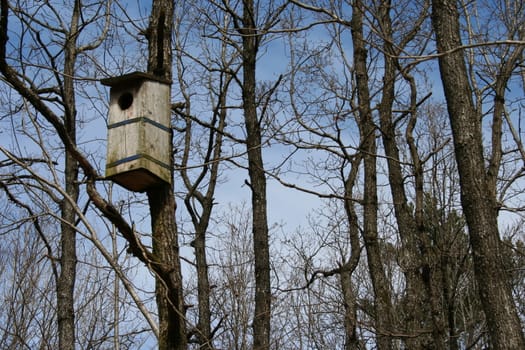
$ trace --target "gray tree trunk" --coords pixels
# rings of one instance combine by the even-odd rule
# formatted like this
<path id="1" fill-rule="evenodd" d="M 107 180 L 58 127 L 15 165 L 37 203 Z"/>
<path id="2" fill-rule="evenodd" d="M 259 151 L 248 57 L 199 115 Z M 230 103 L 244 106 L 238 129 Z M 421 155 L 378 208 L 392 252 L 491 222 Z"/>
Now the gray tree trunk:
<path id="1" fill-rule="evenodd" d="M 261 140 L 261 130 L 257 114 L 256 95 L 256 63 L 260 37 L 257 32 L 255 20 L 255 8 L 253 0 L 245 0 L 243 4 L 243 28 L 239 30 L 243 36 L 242 40 L 243 44 L 242 50 L 243 70 L 242 95 L 246 130 L 246 140 L 248 159 L 248 167 L 252 197 L 252 220 L 253 240 L 255 264 L 254 268 L 255 276 L 255 306 L 253 324 L 253 350 L 269 350 L 270 344 L 271 295 L 270 284 L 269 242 L 268 233 L 266 189 L 266 179 L 262 157 Z"/>
<path id="2" fill-rule="evenodd" d="M 378 236 L 377 219 L 378 204 L 377 195 L 376 144 L 376 129 L 372 118 L 371 103 L 368 83 L 367 62 L 367 52 L 363 35 L 363 20 L 365 7 L 361 0 L 356 0 L 354 4 L 351 24 L 354 54 L 355 73 L 357 87 L 359 123 L 361 142 L 361 150 L 363 154 L 365 183 L 364 194 L 364 209 L 363 237 L 367 254 L 369 271 L 375 296 L 374 305 L 376 320 L 376 326 L 377 347 L 381 350 L 392 348 L 391 338 L 388 334 L 393 324 L 392 319 L 392 312 L 390 283 L 386 276 L 382 259 Z"/>
<path id="3" fill-rule="evenodd" d="M 175 205 L 173 185 L 164 183 L 147 191 L 150 208 L 152 232 L 153 236 L 153 255 L 155 259 L 153 263 L 162 265 L 163 275 L 156 275 L 156 297 L 159 319 L 159 350 L 182 350 L 187 348 L 187 341 L 184 303 L 182 289 L 182 278 L 179 252 L 178 233 L 175 219 L 176 203 Z M 174 2 L 170 0 L 153 0 L 152 11 L 147 35 L 149 45 L 148 72 L 160 78 L 171 81 L 172 77 L 172 57 L 171 40 L 173 25 Z"/>
<path id="4" fill-rule="evenodd" d="M 357 311 L 358 307 L 355 289 L 352 280 L 352 276 L 360 260 L 361 248 L 359 234 L 359 222 L 357 213 L 355 207 L 356 203 L 352 200 L 354 195 L 353 190 L 359 174 L 359 168 L 362 158 L 362 154 L 357 154 L 351 161 L 351 168 L 350 172 L 345 180 L 345 200 L 344 205 L 346 216 L 348 220 L 348 227 L 351 250 L 351 255 L 348 261 L 342 265 L 340 275 L 340 280 L 344 304 L 345 314 L 344 322 L 345 334 L 345 350 L 356 350 L 361 348 L 361 344 L 357 330 Z"/>
<path id="5" fill-rule="evenodd" d="M 64 199 L 61 205 L 61 241 L 60 272 L 57 282 L 57 313 L 59 344 L 59 350 L 74 350 L 76 337 L 75 326 L 74 293 L 76 277 L 77 254 L 76 249 L 76 217 L 75 206 L 79 196 L 78 169 L 78 163 L 70 152 L 65 151 L 65 191 L 74 203 Z M 71 18 L 70 29 L 65 44 L 63 92 L 64 108 L 64 127 L 71 141 L 76 145 L 76 105 L 74 83 L 75 67 L 77 52 L 78 23 L 80 19 L 80 2 L 75 2 Z"/>
<path id="6" fill-rule="evenodd" d="M 411 335 L 405 339 L 405 344 L 412 349 L 446 349 L 446 330 L 444 326 L 444 312 L 440 302 L 441 298 L 440 275 L 439 265 L 433 262 L 432 249 L 429 243 L 428 234 L 422 218 L 424 193 L 423 182 L 423 169 L 412 133 L 416 123 L 417 113 L 417 92 L 415 84 L 406 71 L 402 74 L 408 81 L 411 86 L 411 104 L 409 114 L 410 119 L 407 127 L 406 136 L 413 162 L 412 170 L 415 186 L 415 210 L 410 206 L 406 193 L 404 175 L 402 170 L 399 150 L 396 138 L 396 127 L 393 121 L 393 106 L 395 98 L 395 83 L 399 64 L 395 57 L 403 48 L 394 48 L 393 42 L 392 23 L 389 2 L 383 2 L 380 11 L 379 16 L 385 40 L 383 47 L 385 52 L 384 59 L 385 64 L 383 82 L 383 92 L 379 110 L 382 137 L 388 169 L 389 185 L 394 205 L 394 211 L 404 256 L 403 269 L 406 281 L 405 320 L 404 326 Z M 432 337 L 423 328 L 432 327 Z"/>
<path id="7" fill-rule="evenodd" d="M 469 230 L 469 235 L 480 299 L 482 304 L 487 322 L 489 338 L 493 349 L 525 349 L 525 340 L 512 295 L 506 272 L 503 267 L 501 255 L 501 241 L 499 236 L 497 219 L 498 213 L 498 206 L 496 202 L 495 189 L 490 182 L 485 167 L 483 152 L 481 121 L 472 101 L 472 92 L 462 50 L 450 51 L 461 46 L 459 26 L 459 14 L 456 1 L 448 0 L 433 0 L 432 22 L 435 31 L 438 53 L 446 53 L 439 57 L 439 65 L 453 134 L 456 159 L 460 178 L 462 206 Z M 500 146 L 493 144 L 492 148 Z"/>

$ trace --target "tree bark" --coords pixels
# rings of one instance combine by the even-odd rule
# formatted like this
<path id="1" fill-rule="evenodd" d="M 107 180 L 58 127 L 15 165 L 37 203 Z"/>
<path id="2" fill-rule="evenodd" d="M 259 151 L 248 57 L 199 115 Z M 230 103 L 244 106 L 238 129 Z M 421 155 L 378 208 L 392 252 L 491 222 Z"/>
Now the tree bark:
<path id="1" fill-rule="evenodd" d="M 428 237 L 428 233 L 422 216 L 423 210 L 424 188 L 423 168 L 413 136 L 417 118 L 417 89 L 413 78 L 405 71 L 400 72 L 410 87 L 410 107 L 407 113 L 409 120 L 406 132 L 406 137 L 412 159 L 412 174 L 414 178 L 415 208 L 411 208 L 406 194 L 404 176 L 401 166 L 400 153 L 396 138 L 396 127 L 393 121 L 393 106 L 395 98 L 395 83 L 397 76 L 397 71 L 402 69 L 395 57 L 403 47 L 394 48 L 394 42 L 390 9 L 390 2 L 386 1 L 380 6 L 379 19 L 381 23 L 382 34 L 385 39 L 383 46 L 385 54 L 384 61 L 383 91 L 379 109 L 381 131 L 388 169 L 389 185 L 392 197 L 397 225 L 402 244 L 403 253 L 405 257 L 402 267 L 406 281 L 405 328 L 412 334 L 404 340 L 409 348 L 446 349 L 446 330 L 444 326 L 444 311 L 440 301 L 441 297 L 440 275 L 439 264 L 435 263 Z M 432 337 L 423 329 L 432 327 Z M 408 40 L 404 38 L 399 40 L 406 44 Z"/>
<path id="2" fill-rule="evenodd" d="M 211 320 L 210 297 L 211 292 L 208 274 L 208 265 L 206 255 L 206 236 L 207 224 L 200 224 L 195 227 L 196 229 L 194 244 L 197 269 L 198 309 L 198 322 L 197 327 L 199 344 L 201 349 L 206 350 L 211 350 L 212 348 Z"/>
<path id="3" fill-rule="evenodd" d="M 76 218 L 75 205 L 79 197 L 78 164 L 70 152 L 65 151 L 65 191 L 74 203 L 64 199 L 61 204 L 61 240 L 60 273 L 56 284 L 57 296 L 57 314 L 59 341 L 59 350 L 74 350 L 76 337 L 75 325 L 74 295 L 76 276 L 77 257 L 76 246 Z M 64 106 L 64 124 L 66 131 L 72 142 L 76 145 L 76 107 L 74 83 L 75 68 L 77 52 L 78 24 L 80 17 L 80 1 L 75 1 L 71 19 L 70 29 L 64 47 L 65 56 L 64 61 L 63 98 Z"/>
<path id="4" fill-rule="evenodd" d="M 155 259 L 154 264 L 160 264 L 162 269 L 165 273 L 156 276 L 156 297 L 159 319 L 159 350 L 187 349 L 187 342 L 184 303 L 182 289 L 182 278 L 179 251 L 178 234 L 175 218 L 176 205 L 174 197 L 173 184 L 164 183 L 147 191 L 150 209 L 151 223 L 153 239 L 153 255 Z M 172 42 L 171 38 L 173 26 L 174 4 L 173 0 L 154 0 L 147 34 L 149 55 L 148 56 L 148 72 L 170 82 L 172 78 Z M 170 164 L 173 165 L 173 158 Z"/>
<path id="5" fill-rule="evenodd" d="M 376 326 L 377 347 L 381 350 L 392 348 L 391 338 L 388 334 L 393 324 L 390 285 L 385 273 L 380 249 L 377 224 L 377 215 L 378 207 L 377 192 L 376 147 L 376 129 L 373 119 L 370 104 L 371 100 L 369 91 L 367 67 L 367 52 L 363 35 L 363 20 L 365 7 L 361 0 L 356 0 L 353 6 L 352 21 L 351 19 L 355 70 L 357 88 L 359 121 L 360 134 L 364 165 L 364 200 L 363 237 L 367 253 L 369 271 L 375 295 L 374 306 L 376 318 Z"/>
<path id="6" fill-rule="evenodd" d="M 340 280 L 344 304 L 345 315 L 344 319 L 345 337 L 345 350 L 357 350 L 361 348 L 361 345 L 357 331 L 357 311 L 358 307 L 356 294 L 352 279 L 352 276 L 359 262 L 361 251 L 359 235 L 359 228 L 358 217 L 353 199 L 353 190 L 359 174 L 359 166 L 362 159 L 362 155 L 358 153 L 351 161 L 351 170 L 344 182 L 345 192 L 345 197 L 344 205 L 346 216 L 348 220 L 349 234 L 351 249 L 351 257 L 341 266 Z"/>
<path id="7" fill-rule="evenodd" d="M 210 123 L 207 140 L 203 139 L 199 141 L 206 145 L 204 149 L 204 156 L 201 162 L 203 166 L 193 180 L 188 171 L 191 167 L 187 165 L 195 146 L 193 139 L 195 132 L 195 124 L 192 119 L 190 107 L 191 103 L 190 96 L 181 88 L 185 101 L 185 112 L 176 111 L 185 121 L 184 149 L 182 157 L 180 175 L 188 191 L 184 200 L 185 207 L 191 218 L 195 233 L 195 237 L 191 244 L 195 251 L 195 261 L 197 276 L 198 321 L 196 327 L 192 332 L 202 350 L 213 350 L 213 336 L 216 329 L 212 332 L 211 308 L 210 301 L 211 291 L 206 243 L 208 229 L 215 203 L 214 197 L 218 179 L 221 160 L 223 140 L 223 132 L 226 126 L 227 110 L 227 105 L 226 95 L 233 76 L 227 76 L 220 79 L 220 91 Z M 179 80 L 183 82 L 183 76 L 179 70 Z"/>
<path id="8" fill-rule="evenodd" d="M 346 269 L 343 269 L 340 274 L 340 280 L 344 303 L 344 311 L 345 345 L 344 350 L 356 350 L 360 349 L 360 344 L 356 326 L 357 324 L 357 311 L 356 294 L 351 280 L 352 272 Z"/>
<path id="9" fill-rule="evenodd" d="M 177 227 L 175 221 L 175 203 L 173 195 L 173 188 L 168 184 L 164 184 L 148 191 L 153 237 L 153 254 L 155 258 L 155 263 L 161 264 L 165 274 L 156 276 L 156 296 L 159 318 L 159 350 L 186 349 L 187 345 L 184 302 L 182 292 L 182 280 L 177 237 Z"/>
<path id="10" fill-rule="evenodd" d="M 211 166 L 205 166 L 200 180 L 204 179 L 204 174 L 209 171 L 208 187 L 205 194 L 198 192 L 197 187 L 201 181 L 196 182 L 191 188 L 185 201 L 186 206 L 192 218 L 193 224 L 195 228 L 195 239 L 192 245 L 195 249 L 195 256 L 197 273 L 198 313 L 199 317 L 197 328 L 199 343 L 202 350 L 209 350 L 213 349 L 213 335 L 211 325 L 211 314 L 210 301 L 211 289 L 209 281 L 206 242 L 207 232 L 211 217 L 214 204 L 214 196 L 219 174 L 219 167 L 222 150 L 222 130 L 224 130 L 226 117 L 227 114 L 225 108 L 226 102 L 225 93 L 219 99 L 218 124 L 217 131 L 211 129 L 208 153 L 204 163 L 212 163 Z M 199 216 L 193 208 L 190 200 L 195 197 L 202 206 L 202 211 Z M 187 147 L 192 146 L 187 143 Z"/>
<path id="11" fill-rule="evenodd" d="M 525 349 L 525 340 L 512 295 L 506 272 L 503 267 L 501 253 L 501 242 L 499 234 L 497 218 L 499 209 L 496 201 L 495 190 L 487 175 L 483 153 L 481 117 L 476 111 L 472 98 L 472 92 L 462 50 L 451 51 L 461 46 L 459 23 L 459 14 L 456 1 L 448 0 L 433 0 L 432 22 L 435 32 L 438 52 L 444 54 L 439 57 L 439 65 L 453 134 L 456 159 L 460 178 L 462 206 L 469 230 L 469 236 L 473 256 L 475 275 L 478 286 L 479 294 L 487 322 L 489 338 L 493 349 Z M 501 147 L 493 144 L 492 147 Z"/>
<path id="12" fill-rule="evenodd" d="M 246 140 L 248 159 L 248 167 L 252 197 L 252 219 L 253 241 L 255 264 L 254 268 L 255 276 L 255 305 L 253 325 L 254 338 L 253 349 L 258 350 L 268 350 L 270 346 L 271 292 L 270 283 L 269 241 L 268 234 L 266 188 L 266 180 L 262 155 L 261 140 L 262 140 L 259 120 L 257 115 L 256 94 L 256 61 L 260 38 L 256 29 L 255 16 L 255 9 L 253 0 L 245 0 L 243 10 L 243 27 L 239 30 L 242 36 L 242 61 L 243 71 L 242 94 L 246 132 Z"/>

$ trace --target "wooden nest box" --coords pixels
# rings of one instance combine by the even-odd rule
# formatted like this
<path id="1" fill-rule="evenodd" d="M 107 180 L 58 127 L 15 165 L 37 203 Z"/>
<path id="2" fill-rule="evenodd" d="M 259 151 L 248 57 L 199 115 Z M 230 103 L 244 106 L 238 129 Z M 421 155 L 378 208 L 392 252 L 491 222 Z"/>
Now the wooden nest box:
<path id="1" fill-rule="evenodd" d="M 102 84 L 111 87 L 110 92 L 106 170 L 106 177 L 131 191 L 142 192 L 163 182 L 171 183 L 171 140 L 172 134 L 170 124 L 170 87 L 171 83 L 142 72 L 136 72 L 120 76 L 101 80 Z"/>

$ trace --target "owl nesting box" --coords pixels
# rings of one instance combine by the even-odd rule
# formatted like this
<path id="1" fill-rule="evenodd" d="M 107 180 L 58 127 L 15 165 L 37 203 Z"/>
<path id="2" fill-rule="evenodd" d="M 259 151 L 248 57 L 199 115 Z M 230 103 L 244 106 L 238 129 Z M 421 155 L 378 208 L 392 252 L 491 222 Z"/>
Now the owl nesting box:
<path id="1" fill-rule="evenodd" d="M 110 86 L 110 95 L 108 125 L 108 135 L 106 169 L 106 177 L 127 189 L 133 191 L 141 192 L 162 182 L 171 183 L 171 153 L 170 102 L 170 82 L 162 80 L 146 73 L 136 72 L 121 76 L 101 80 L 102 85 Z"/>

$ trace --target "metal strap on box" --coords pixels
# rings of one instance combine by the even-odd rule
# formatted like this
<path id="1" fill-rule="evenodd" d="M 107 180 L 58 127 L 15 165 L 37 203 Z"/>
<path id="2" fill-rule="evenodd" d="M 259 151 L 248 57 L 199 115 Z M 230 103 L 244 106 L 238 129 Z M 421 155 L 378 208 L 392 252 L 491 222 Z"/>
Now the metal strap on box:
<path id="1" fill-rule="evenodd" d="M 147 154 L 142 153 L 138 153 L 140 154 L 133 155 L 113 162 L 106 165 L 106 168 L 111 168 L 129 162 L 139 159 L 143 158 L 153 162 L 154 163 L 168 170 L 171 170 L 170 166 L 152 157 Z"/>
<path id="2" fill-rule="evenodd" d="M 111 124 L 106 127 L 109 129 L 120 127 L 125 125 L 132 124 L 138 122 L 145 122 L 150 124 L 160 129 L 169 133 L 171 133 L 171 129 L 160 123 L 156 121 L 146 117 L 136 117 L 138 118 L 133 118 Z"/>

